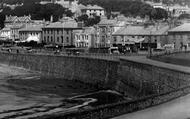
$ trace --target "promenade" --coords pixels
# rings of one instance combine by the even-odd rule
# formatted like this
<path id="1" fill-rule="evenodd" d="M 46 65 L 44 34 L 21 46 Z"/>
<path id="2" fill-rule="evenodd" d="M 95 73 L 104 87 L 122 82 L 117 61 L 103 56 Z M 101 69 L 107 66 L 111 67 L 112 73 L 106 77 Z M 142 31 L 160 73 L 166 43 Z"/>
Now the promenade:
<path id="1" fill-rule="evenodd" d="M 189 119 L 190 117 L 190 95 L 189 95 L 182 97 L 171 101 L 157 106 L 153 107 L 140 111 L 132 113 L 131 113 L 124 115 L 113 118 L 111 119 Z"/>
<path id="2" fill-rule="evenodd" d="M 149 108 L 139 111 L 123 115 L 113 118 L 111 119 L 189 119 L 190 117 L 190 94 L 188 95 L 187 95 L 163 104 Z M 152 65 L 170 69 L 177 70 L 183 72 L 190 73 L 190 67 L 186 66 L 171 64 L 148 59 L 147 58 L 142 56 L 140 57 L 135 56 L 133 57 L 122 57 L 123 60 L 127 59 L 128 60 L 132 61 L 139 62 Z"/>

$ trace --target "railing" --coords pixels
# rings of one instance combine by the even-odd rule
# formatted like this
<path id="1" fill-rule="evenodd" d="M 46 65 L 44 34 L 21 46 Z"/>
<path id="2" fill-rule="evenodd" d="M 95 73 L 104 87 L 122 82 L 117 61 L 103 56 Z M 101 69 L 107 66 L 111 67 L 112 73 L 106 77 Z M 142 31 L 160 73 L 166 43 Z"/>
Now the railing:
<path id="1" fill-rule="evenodd" d="M 152 57 L 165 56 L 179 53 L 189 53 L 190 51 L 190 50 L 182 50 L 178 49 L 175 49 L 171 50 L 166 50 L 158 52 L 154 52 L 150 55 L 147 57 Z"/>
<path id="2" fill-rule="evenodd" d="M 13 51 L 0 50 L 0 52 L 8 52 L 13 53 L 28 54 L 46 55 L 64 56 L 75 57 L 84 57 L 95 58 L 100 59 L 113 60 L 117 60 L 122 57 L 135 56 L 144 56 L 147 54 L 135 53 L 120 54 L 116 54 L 102 53 L 71 53 L 62 51 L 58 52 L 54 51 L 50 51 L 42 49 L 38 49 L 38 50 L 29 51 L 25 50 L 21 50 L 18 52 L 15 50 L 16 51 L 12 50 Z"/>

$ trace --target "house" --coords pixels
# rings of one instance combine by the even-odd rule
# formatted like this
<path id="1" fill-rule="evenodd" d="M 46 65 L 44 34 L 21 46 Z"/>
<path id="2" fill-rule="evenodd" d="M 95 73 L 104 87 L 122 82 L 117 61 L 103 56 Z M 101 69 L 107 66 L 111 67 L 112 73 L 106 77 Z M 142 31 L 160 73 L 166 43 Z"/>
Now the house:
<path id="1" fill-rule="evenodd" d="M 172 29 L 168 31 L 169 43 L 170 44 L 175 44 L 175 48 L 178 49 L 181 47 L 181 44 L 186 45 L 189 47 L 190 47 L 190 23 L 186 23 L 182 25 Z"/>
<path id="2" fill-rule="evenodd" d="M 105 12 L 104 8 L 100 7 L 101 6 L 93 5 L 94 6 L 90 5 L 85 6 L 81 5 L 80 8 L 82 16 L 83 14 L 87 14 L 89 17 L 93 17 L 93 15 L 100 16 L 105 16 Z"/>
<path id="3" fill-rule="evenodd" d="M 5 27 L 10 27 L 14 25 L 15 26 L 19 26 L 20 27 L 24 25 L 26 25 L 32 23 L 31 16 L 30 15 L 28 16 L 20 16 L 22 17 L 13 16 L 9 15 L 11 16 L 6 16 L 5 21 L 4 20 Z"/>
<path id="4" fill-rule="evenodd" d="M 5 40 L 9 40 L 7 39 L 14 41 L 18 41 L 19 39 L 19 31 L 18 30 L 24 27 L 20 26 L 12 25 L 13 26 L 5 27 L 1 30 L 1 32 L 0 37 L 4 39 Z"/>
<path id="5" fill-rule="evenodd" d="M 6 40 L 11 39 L 11 29 L 6 27 L 4 28 L 0 31 L 0 39 L 2 40 Z"/>
<path id="6" fill-rule="evenodd" d="M 94 27 L 88 27 L 84 28 L 80 30 L 75 31 L 74 34 L 74 39 L 75 47 L 80 48 L 90 48 L 95 47 L 95 41 L 97 38 L 96 32 Z"/>
<path id="7" fill-rule="evenodd" d="M 96 38 L 95 44 L 96 48 L 103 47 L 111 47 L 111 45 L 112 33 L 125 26 L 126 24 L 126 22 L 124 21 L 119 21 L 115 19 L 107 19 L 105 18 L 101 20 L 96 26 L 97 36 L 97 40 Z"/>
<path id="8" fill-rule="evenodd" d="M 42 41 L 48 44 L 55 44 L 65 46 L 70 46 L 74 45 L 73 36 L 74 38 L 73 31 L 76 30 L 81 29 L 81 27 L 79 27 L 77 22 L 73 20 L 70 20 L 66 21 L 50 23 L 49 25 L 42 27 Z"/>
<path id="9" fill-rule="evenodd" d="M 122 45 L 124 46 L 132 44 L 137 44 L 141 45 L 138 47 L 142 48 L 143 47 L 143 43 L 147 48 L 148 44 L 150 44 L 156 48 L 160 48 L 166 44 L 167 40 L 167 31 L 169 30 L 169 26 L 165 25 L 145 26 L 135 26 L 131 25 L 120 29 L 117 31 L 113 33 L 112 41 L 112 45 Z"/>
<path id="10" fill-rule="evenodd" d="M 34 41 L 35 41 L 39 43 L 43 40 L 41 39 L 42 35 L 42 26 L 36 26 L 30 25 L 32 26 L 28 26 L 19 30 L 19 37 L 21 42 L 27 41 L 25 42 Z"/>

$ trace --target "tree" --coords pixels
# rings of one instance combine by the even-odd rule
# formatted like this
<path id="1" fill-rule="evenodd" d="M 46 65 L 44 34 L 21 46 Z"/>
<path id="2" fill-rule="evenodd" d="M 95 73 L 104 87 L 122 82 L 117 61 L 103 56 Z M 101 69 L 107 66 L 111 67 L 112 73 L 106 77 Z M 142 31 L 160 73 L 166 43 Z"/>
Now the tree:
<path id="1" fill-rule="evenodd" d="M 79 0 L 79 3 L 86 5 L 90 4 L 93 5 L 98 5 L 102 7 L 106 10 L 107 14 L 110 15 L 111 13 L 111 11 L 115 11 L 120 12 L 126 16 L 132 16 L 134 17 L 139 16 L 144 17 L 148 15 L 151 19 L 152 18 L 158 19 L 167 18 L 167 12 L 165 10 L 161 9 L 155 9 L 151 6 L 145 3 L 142 3 L 141 0 Z M 162 15 L 159 15 L 160 14 Z"/>
<path id="2" fill-rule="evenodd" d="M 1 17 L 0 22 L 0 29 L 2 29 L 4 27 L 5 15 L 1 13 L 0 14 L 0 19 Z"/>
<path id="3" fill-rule="evenodd" d="M 11 10 L 11 9 L 7 7 L 3 9 L 2 13 L 5 15 L 14 15 L 18 16 L 31 15 L 32 19 L 40 20 L 44 19 L 46 20 L 50 20 L 51 15 L 52 16 L 54 17 L 54 21 L 58 21 L 60 17 L 62 17 L 64 13 L 67 16 L 72 17 L 73 15 L 73 13 L 69 10 L 65 8 L 64 9 L 61 5 L 57 4 L 51 4 L 53 3 L 43 5 L 34 3 L 30 3 L 32 4 L 24 4 L 23 6 L 19 6 L 17 7 L 13 10 Z"/>
<path id="4" fill-rule="evenodd" d="M 151 18 L 156 19 L 167 19 L 168 18 L 168 14 L 166 10 L 165 12 L 165 10 L 160 8 L 155 8 L 157 9 L 153 9 L 151 12 Z"/>
<path id="5" fill-rule="evenodd" d="M 77 21 L 83 22 L 85 26 L 92 26 L 99 23 L 100 21 L 100 17 L 94 14 L 93 17 L 87 17 L 89 16 L 85 14 L 83 15 L 82 15 L 76 18 Z"/>

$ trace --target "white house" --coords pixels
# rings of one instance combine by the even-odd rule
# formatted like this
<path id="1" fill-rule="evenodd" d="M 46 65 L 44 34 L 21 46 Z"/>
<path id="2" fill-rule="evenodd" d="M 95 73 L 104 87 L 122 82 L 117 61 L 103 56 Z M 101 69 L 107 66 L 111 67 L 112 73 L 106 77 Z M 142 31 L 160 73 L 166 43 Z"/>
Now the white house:
<path id="1" fill-rule="evenodd" d="M 82 48 L 86 48 L 95 47 L 95 41 L 97 38 L 97 37 L 96 33 L 95 28 L 91 27 L 88 27 L 84 28 L 80 30 L 75 31 L 74 33 L 74 37 L 75 47 Z"/>
<path id="2" fill-rule="evenodd" d="M 39 43 L 40 43 L 42 39 L 41 40 L 42 36 L 42 26 L 27 26 L 27 27 L 20 29 L 19 32 L 20 41 L 25 42 L 35 41 Z"/>
<path id="3" fill-rule="evenodd" d="M 96 5 L 92 6 L 93 5 L 89 5 L 85 6 L 81 6 L 80 9 L 82 14 L 86 14 L 90 17 L 93 17 L 94 14 L 98 16 L 105 16 L 105 12 L 104 8 L 101 7 Z"/>
<path id="4" fill-rule="evenodd" d="M 3 40 L 11 39 L 11 28 L 7 27 L 3 28 L 0 32 L 0 39 Z"/>

